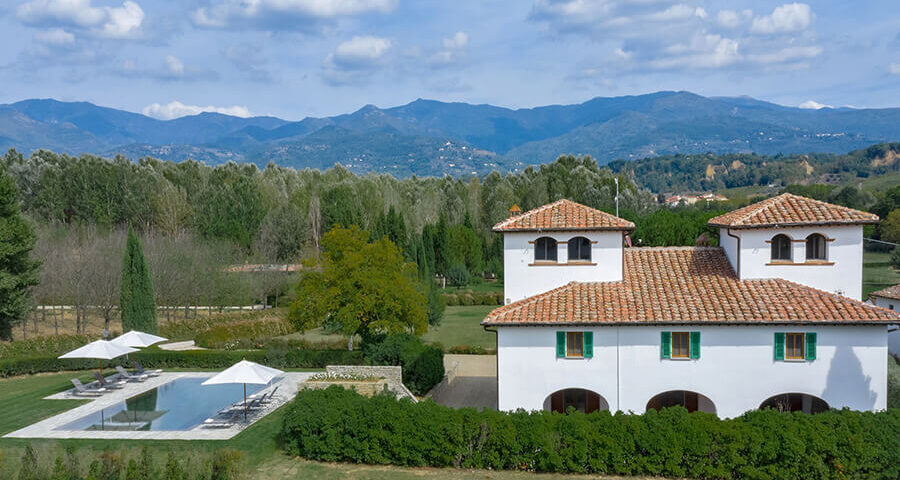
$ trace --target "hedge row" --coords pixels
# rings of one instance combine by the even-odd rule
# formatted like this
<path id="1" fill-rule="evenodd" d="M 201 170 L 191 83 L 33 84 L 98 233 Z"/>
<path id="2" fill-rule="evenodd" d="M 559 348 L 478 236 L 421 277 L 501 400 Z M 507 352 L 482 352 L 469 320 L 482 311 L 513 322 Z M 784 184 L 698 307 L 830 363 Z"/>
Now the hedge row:
<path id="1" fill-rule="evenodd" d="M 288 406 L 280 436 L 287 453 L 321 461 L 419 466 L 523 470 L 546 472 L 736 479 L 841 479 L 845 478 L 894 479 L 900 477 L 900 409 L 880 412 L 831 411 L 816 415 L 782 413 L 772 410 L 750 412 L 738 418 L 722 420 L 711 414 L 689 413 L 681 406 L 639 415 L 606 412 L 561 414 L 546 412 L 504 412 L 446 408 L 429 401 L 416 404 L 384 395 L 367 398 L 334 385 L 325 390 L 303 392 Z"/>
<path id="2" fill-rule="evenodd" d="M 410 334 L 396 334 L 387 336 L 379 341 L 364 345 L 364 351 L 367 362 L 376 365 L 398 365 L 402 367 L 402 380 L 412 393 L 419 396 L 423 396 L 442 380 L 444 375 L 443 352 L 441 348 L 427 345 L 419 338 Z"/>
<path id="3" fill-rule="evenodd" d="M 447 306 L 461 306 L 484 305 L 503 305 L 504 298 L 503 293 L 485 292 L 464 292 L 460 293 L 443 293 L 442 296 Z"/>
<path id="4" fill-rule="evenodd" d="M 146 368 L 184 368 L 217 369 L 226 368 L 243 359 L 249 360 L 276 368 L 323 368 L 327 365 L 358 365 L 364 363 L 362 352 L 343 350 L 307 350 L 285 349 L 234 351 L 201 350 L 187 351 L 167 351 L 155 349 L 148 349 L 131 355 L 129 358 L 137 360 Z M 98 366 L 97 360 L 59 359 L 54 356 L 33 356 L 10 359 L 0 359 L 0 377 L 4 377 L 45 372 L 92 369 Z M 123 356 L 111 362 L 104 360 L 104 365 L 127 365 L 130 361 Z"/>
<path id="5" fill-rule="evenodd" d="M 235 322 L 219 323 L 196 333 L 193 337 L 197 346 L 208 348 L 232 350 L 251 347 L 259 347 L 262 343 L 271 338 L 286 335 L 293 331 L 288 322 L 281 318 L 270 317 L 266 318 Z"/>

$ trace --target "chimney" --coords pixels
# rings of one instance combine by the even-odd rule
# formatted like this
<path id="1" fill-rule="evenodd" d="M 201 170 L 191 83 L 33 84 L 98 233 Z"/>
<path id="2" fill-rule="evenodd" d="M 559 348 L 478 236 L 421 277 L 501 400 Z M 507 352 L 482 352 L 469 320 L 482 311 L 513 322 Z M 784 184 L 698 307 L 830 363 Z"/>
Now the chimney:
<path id="1" fill-rule="evenodd" d="M 509 210 L 509 218 L 511 218 L 517 216 L 521 214 L 521 210 L 519 206 L 515 203 Z"/>

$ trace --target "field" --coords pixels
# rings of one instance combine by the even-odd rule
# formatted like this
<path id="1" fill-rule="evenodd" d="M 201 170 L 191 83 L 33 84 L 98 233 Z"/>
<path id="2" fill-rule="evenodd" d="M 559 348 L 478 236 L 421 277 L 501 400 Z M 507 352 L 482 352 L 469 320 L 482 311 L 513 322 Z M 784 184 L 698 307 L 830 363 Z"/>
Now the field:
<path id="1" fill-rule="evenodd" d="M 488 349 L 495 349 L 495 334 L 485 331 L 480 323 L 489 312 L 498 307 L 481 305 L 477 306 L 461 306 L 447 307 L 441 324 L 436 327 L 430 327 L 428 332 L 422 337 L 427 343 L 440 343 L 446 348 L 454 346 L 478 346 Z"/>
<path id="2" fill-rule="evenodd" d="M 266 480 L 285 479 L 323 480 L 338 479 L 414 479 L 456 480 L 483 479 L 506 480 L 560 480 L 564 478 L 602 478 L 555 475 L 540 475 L 527 473 L 423 468 L 409 469 L 384 466 L 321 463 L 286 457 L 280 453 L 275 440 L 284 412 L 280 410 L 269 415 L 231 440 L 223 441 L 190 441 L 46 440 L 0 439 L 0 465 L 11 465 L 13 459 L 19 459 L 26 444 L 31 444 L 37 452 L 42 464 L 49 469 L 53 460 L 69 446 L 78 449 L 80 458 L 86 459 L 106 449 L 124 451 L 133 456 L 141 447 L 146 446 L 160 459 L 170 452 L 209 451 L 228 447 L 246 453 L 250 478 Z M 0 436 L 78 405 L 82 401 L 41 400 L 46 396 L 68 388 L 73 373 L 53 373 L 0 380 L 0 405 L 4 405 L 3 415 L 0 415 Z"/>
<path id="3" fill-rule="evenodd" d="M 866 299 L 871 292 L 886 288 L 893 285 L 900 284 L 900 271 L 893 269 L 890 265 L 890 254 L 878 252 L 865 252 L 864 257 L 863 280 L 863 299 Z"/>

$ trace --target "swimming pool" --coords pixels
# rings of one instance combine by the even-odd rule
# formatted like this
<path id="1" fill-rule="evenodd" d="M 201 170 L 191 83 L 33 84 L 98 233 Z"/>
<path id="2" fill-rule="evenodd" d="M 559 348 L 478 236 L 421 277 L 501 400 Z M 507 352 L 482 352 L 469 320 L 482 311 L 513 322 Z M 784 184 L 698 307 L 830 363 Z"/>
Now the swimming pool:
<path id="1" fill-rule="evenodd" d="M 177 379 L 108 407 L 85 416 L 56 429 L 61 430 L 151 431 L 169 431 L 190 430 L 225 407 L 243 400 L 243 384 L 205 385 L 200 384 L 209 377 L 176 378 Z M 247 385 L 248 396 L 262 389 L 265 385 Z"/>

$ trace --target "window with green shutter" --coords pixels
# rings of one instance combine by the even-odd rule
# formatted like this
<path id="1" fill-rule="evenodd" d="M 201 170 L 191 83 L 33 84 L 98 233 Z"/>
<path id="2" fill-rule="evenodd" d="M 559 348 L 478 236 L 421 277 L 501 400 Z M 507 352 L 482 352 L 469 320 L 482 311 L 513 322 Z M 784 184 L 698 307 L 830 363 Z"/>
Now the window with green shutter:
<path id="1" fill-rule="evenodd" d="M 700 331 L 694 331 L 690 333 L 690 359 L 700 359 Z"/>
<path id="2" fill-rule="evenodd" d="M 584 333 L 583 339 L 584 343 L 584 358 L 592 358 L 593 354 L 593 332 L 588 331 Z"/>
<path id="3" fill-rule="evenodd" d="M 661 349 L 661 358 L 671 358 L 671 332 L 663 331 L 661 334 L 661 343 L 660 341 Z"/>
<path id="4" fill-rule="evenodd" d="M 563 331 L 557 331 L 556 334 L 556 354 L 557 358 L 564 358 L 566 355 L 566 333 Z"/>
<path id="5" fill-rule="evenodd" d="M 774 335 L 774 360 L 784 360 L 785 356 L 785 332 L 776 332 Z"/>
<path id="6" fill-rule="evenodd" d="M 816 359 L 817 339 L 817 334 L 814 332 L 807 332 L 805 335 L 805 342 L 806 346 L 805 359 L 811 361 Z"/>

